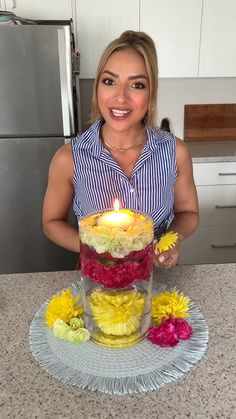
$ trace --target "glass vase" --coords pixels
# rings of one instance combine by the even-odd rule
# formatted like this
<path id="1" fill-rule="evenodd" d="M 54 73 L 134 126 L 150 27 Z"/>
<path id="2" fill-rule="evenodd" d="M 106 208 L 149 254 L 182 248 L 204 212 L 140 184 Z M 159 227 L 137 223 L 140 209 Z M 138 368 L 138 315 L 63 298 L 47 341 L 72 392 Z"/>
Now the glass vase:
<path id="1" fill-rule="evenodd" d="M 79 223 L 80 243 L 81 269 L 82 299 L 83 299 L 85 327 L 89 330 L 92 340 L 101 345 L 112 348 L 121 348 L 133 345 L 144 339 L 150 325 L 151 317 L 152 280 L 153 266 L 153 224 L 151 219 L 144 214 L 125 210 L 133 217 L 132 225 L 107 227 L 99 225 L 98 221 L 103 212 L 82 218 Z"/>

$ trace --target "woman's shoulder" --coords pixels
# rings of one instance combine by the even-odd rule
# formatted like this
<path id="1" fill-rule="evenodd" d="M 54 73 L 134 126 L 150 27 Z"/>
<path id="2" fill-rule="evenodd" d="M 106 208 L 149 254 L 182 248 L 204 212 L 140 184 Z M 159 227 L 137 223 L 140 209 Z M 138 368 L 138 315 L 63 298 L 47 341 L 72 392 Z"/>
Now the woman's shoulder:
<path id="1" fill-rule="evenodd" d="M 99 119 L 88 127 L 87 129 L 77 136 L 71 139 L 71 145 L 72 149 L 77 148 L 88 148 L 92 146 L 94 142 L 99 136 L 100 129 L 102 124 L 102 120 L 100 119 Z"/>
<path id="2" fill-rule="evenodd" d="M 157 127 L 149 127 L 147 131 L 148 131 L 149 135 L 155 140 L 159 142 L 163 142 L 172 141 L 172 143 L 175 138 L 175 135 L 172 133 L 168 131 L 163 130 Z"/>
<path id="3" fill-rule="evenodd" d="M 176 143 L 174 134 L 160 129 L 160 128 L 153 127 L 149 127 L 147 130 L 148 140 L 148 145 L 152 151 L 159 153 L 158 149 L 159 150 L 164 150 L 168 149 L 173 151 L 173 153 L 175 153 Z"/>
<path id="4" fill-rule="evenodd" d="M 65 161 L 66 161 L 72 157 L 71 148 L 71 144 L 69 143 L 62 145 L 57 151 L 54 156 L 53 160 L 55 159 L 62 162 Z"/>
<path id="5" fill-rule="evenodd" d="M 177 137 L 175 137 L 176 139 L 176 151 L 177 157 L 182 158 L 180 159 L 191 158 L 191 155 L 189 149 L 185 143 L 184 142 L 184 141 Z"/>
<path id="6" fill-rule="evenodd" d="M 55 154 L 52 160 L 51 164 L 50 169 L 54 171 L 59 171 L 57 172 L 72 174 L 73 172 L 73 160 L 71 148 L 71 144 L 69 143 L 60 147 Z"/>

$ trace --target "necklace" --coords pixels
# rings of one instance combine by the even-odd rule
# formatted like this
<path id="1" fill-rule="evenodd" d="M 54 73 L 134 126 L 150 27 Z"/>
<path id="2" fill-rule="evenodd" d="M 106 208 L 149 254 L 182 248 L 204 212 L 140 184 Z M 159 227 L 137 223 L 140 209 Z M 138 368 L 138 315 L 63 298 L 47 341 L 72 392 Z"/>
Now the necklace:
<path id="1" fill-rule="evenodd" d="M 112 150 L 115 151 L 125 152 L 130 150 L 133 149 L 137 148 L 139 145 L 144 144 L 145 140 L 146 139 L 144 139 L 133 145 L 127 148 L 118 148 L 114 147 L 110 144 L 103 138 L 103 141 L 106 146 Z"/>

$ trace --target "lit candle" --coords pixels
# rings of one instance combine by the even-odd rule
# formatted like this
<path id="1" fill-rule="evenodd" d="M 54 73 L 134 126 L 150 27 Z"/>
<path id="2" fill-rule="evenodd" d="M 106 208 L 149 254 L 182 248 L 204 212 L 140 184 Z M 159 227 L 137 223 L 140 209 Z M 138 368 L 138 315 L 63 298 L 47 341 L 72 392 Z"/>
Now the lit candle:
<path id="1" fill-rule="evenodd" d="M 114 211 L 110 211 L 105 213 L 98 218 L 98 222 L 97 223 L 99 226 L 103 226 L 111 228 L 116 227 L 126 228 L 133 224 L 134 222 L 134 217 L 130 214 L 125 211 L 127 210 L 119 210 L 119 201 L 116 199 L 114 203 Z"/>

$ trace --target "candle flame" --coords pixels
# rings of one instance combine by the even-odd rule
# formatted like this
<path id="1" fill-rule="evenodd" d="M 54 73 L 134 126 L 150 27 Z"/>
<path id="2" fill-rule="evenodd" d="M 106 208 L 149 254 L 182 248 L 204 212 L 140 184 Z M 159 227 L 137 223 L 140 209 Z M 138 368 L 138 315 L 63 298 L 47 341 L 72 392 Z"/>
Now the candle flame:
<path id="1" fill-rule="evenodd" d="M 119 203 L 118 199 L 115 199 L 114 204 L 114 209 L 117 213 L 119 210 L 119 206 L 120 208 Z"/>

